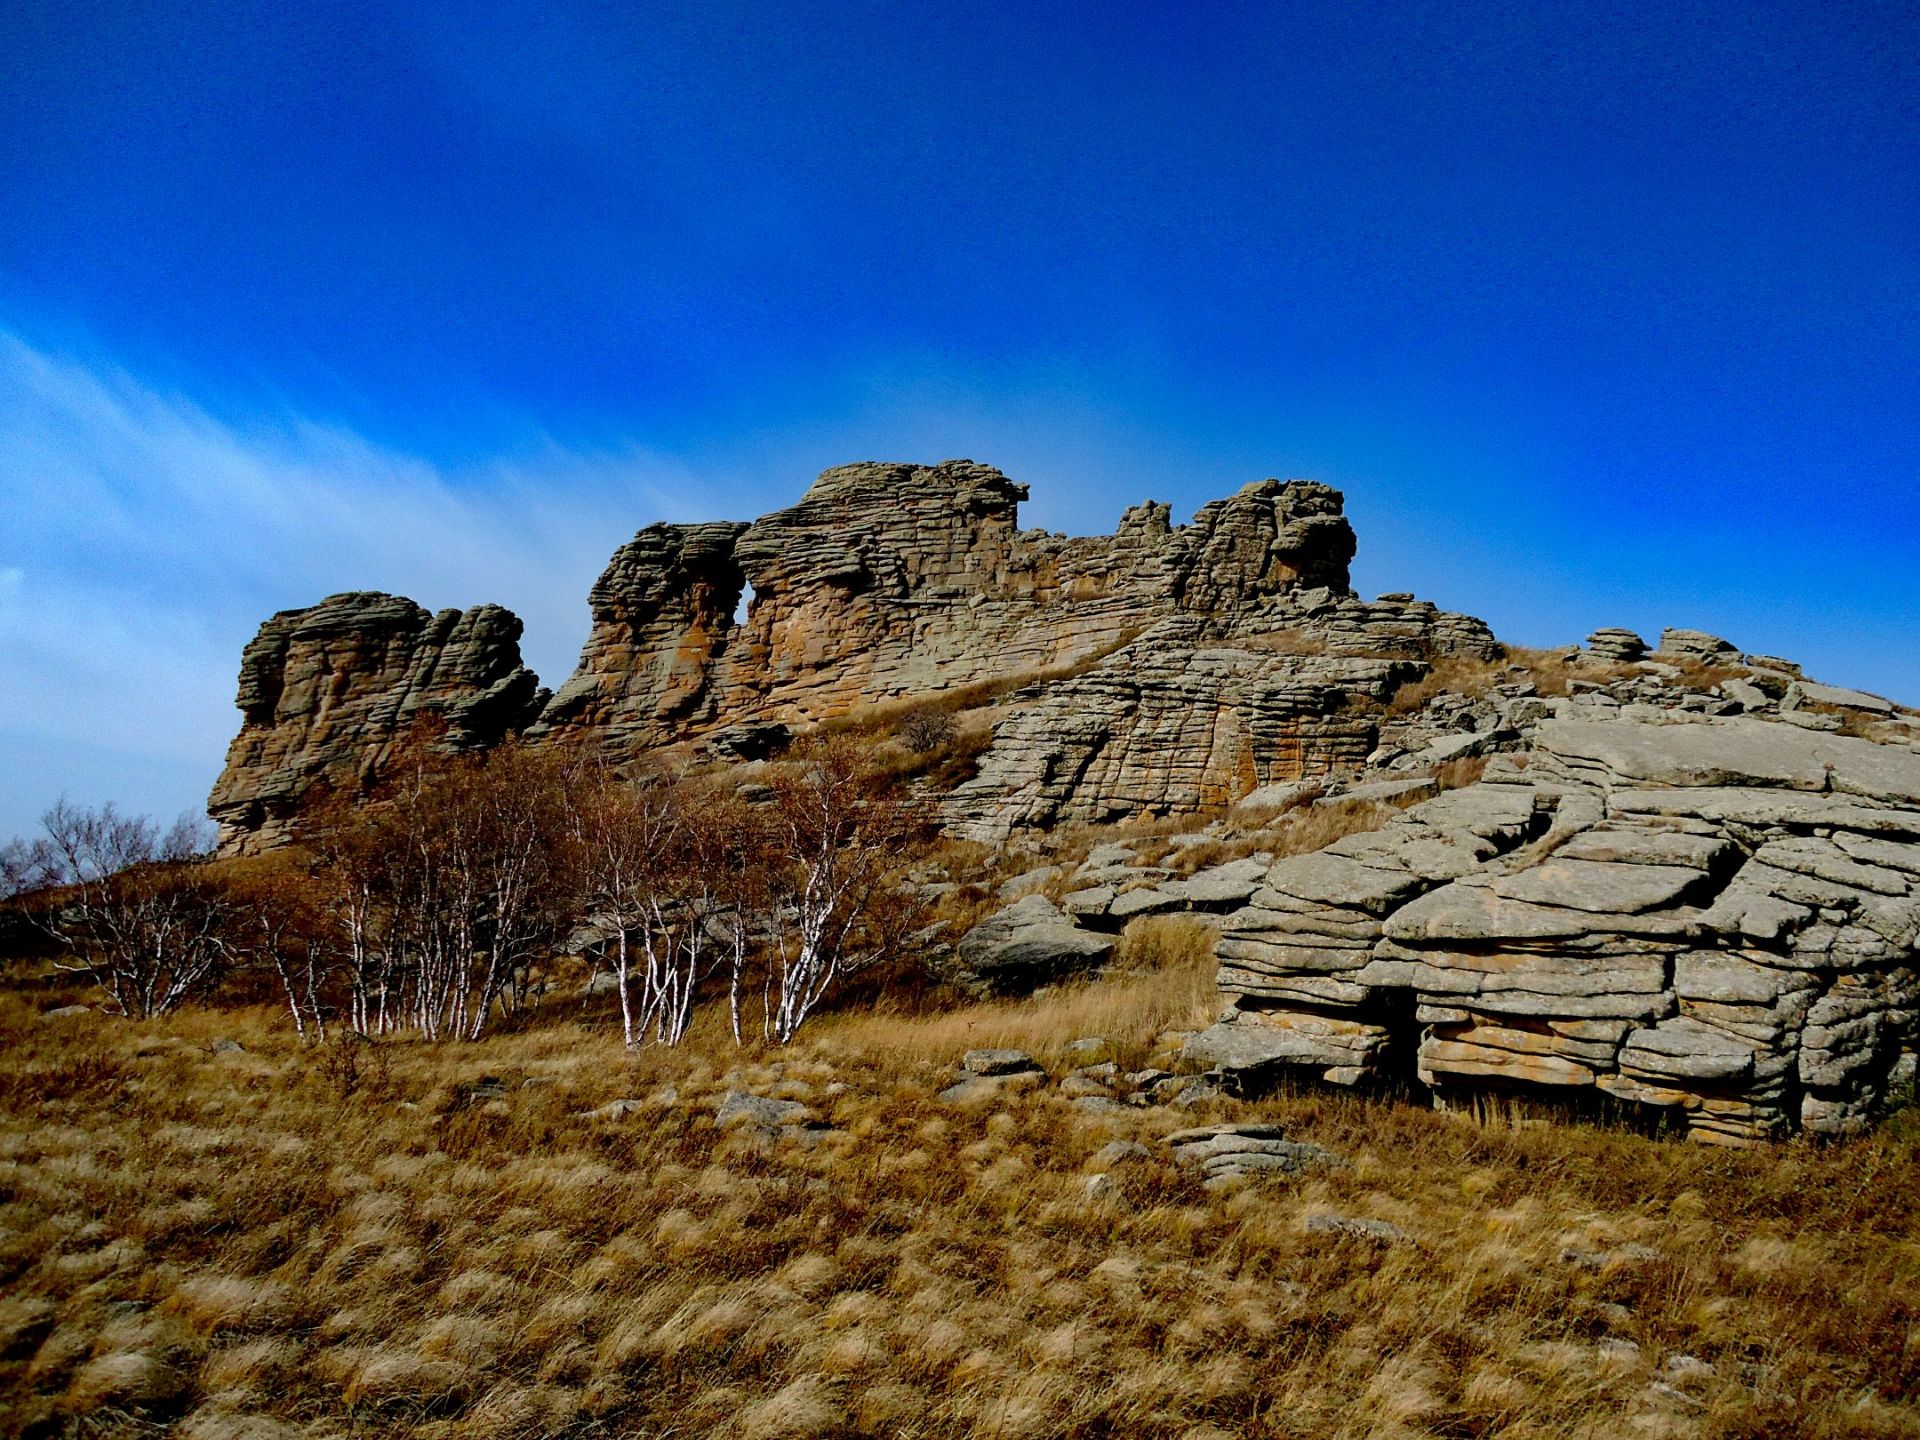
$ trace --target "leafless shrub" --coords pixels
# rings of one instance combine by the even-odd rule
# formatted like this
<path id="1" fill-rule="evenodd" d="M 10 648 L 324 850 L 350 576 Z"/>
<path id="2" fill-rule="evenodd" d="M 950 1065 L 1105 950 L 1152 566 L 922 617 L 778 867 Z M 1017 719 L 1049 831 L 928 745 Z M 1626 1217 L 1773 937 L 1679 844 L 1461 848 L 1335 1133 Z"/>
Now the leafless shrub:
<path id="1" fill-rule="evenodd" d="M 922 910 L 899 881 L 900 860 L 927 827 L 918 809 L 897 796 L 857 743 L 840 737 L 818 745 L 776 780 L 771 874 L 774 890 L 767 913 L 775 935 L 763 968 L 763 1027 L 768 1039 L 787 1044 L 841 978 L 900 955 L 923 920 Z"/>
<path id="2" fill-rule="evenodd" d="M 589 924 L 603 933 L 619 995 L 626 1046 L 635 1049 L 649 1031 L 662 1043 L 675 1044 L 686 1034 L 699 988 L 724 964 L 729 972 L 734 1028 L 738 1031 L 739 983 L 763 898 L 768 823 L 728 786 L 655 775 L 630 784 L 602 775 L 578 810 L 580 865 Z"/>
<path id="3" fill-rule="evenodd" d="M 360 1034 L 377 1034 L 408 1025 L 429 1039 L 478 1037 L 494 1014 L 522 1011 L 537 999 L 535 969 L 573 925 L 579 902 L 572 811 L 581 793 L 583 769 L 572 757 L 509 744 L 484 756 L 438 757 L 421 749 L 401 765 L 376 803 L 320 809 L 309 821 L 306 837 L 322 888 L 317 907 L 330 922 L 327 936 L 348 979 L 350 1027 Z"/>
<path id="4" fill-rule="evenodd" d="M 209 842 L 205 824 L 184 816 L 164 833 L 148 818 L 121 815 L 111 803 L 97 810 L 81 809 L 61 800 L 42 817 L 43 835 L 31 842 L 10 844 L 3 861 L 6 891 L 15 896 L 45 891 L 31 915 L 60 948 L 55 965 L 85 975 L 104 991 L 117 1014 L 138 1020 L 166 1014 L 211 984 L 229 958 L 229 904 L 200 864 Z"/>
<path id="5" fill-rule="evenodd" d="M 949 743 L 957 732 L 953 710 L 949 707 L 937 704 L 929 704 L 908 712 L 900 721 L 895 730 L 896 736 L 918 755 L 924 755 Z"/>

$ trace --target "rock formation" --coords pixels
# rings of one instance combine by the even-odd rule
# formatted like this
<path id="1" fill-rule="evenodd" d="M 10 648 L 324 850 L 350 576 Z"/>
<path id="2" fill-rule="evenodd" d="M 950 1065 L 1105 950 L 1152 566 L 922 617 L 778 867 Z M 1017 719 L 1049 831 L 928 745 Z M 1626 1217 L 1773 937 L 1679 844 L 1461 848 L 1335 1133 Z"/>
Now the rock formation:
<path id="1" fill-rule="evenodd" d="M 589 595 L 594 625 L 576 674 L 534 715 L 534 678 L 518 665 L 518 620 L 495 606 L 435 617 L 391 596 L 344 596 L 269 620 L 247 652 L 239 698 L 245 721 L 210 803 L 229 851 L 280 843 L 285 817 L 318 780 L 365 776 L 422 710 L 446 717 L 449 746 L 485 746 L 524 726 L 531 741 L 579 746 L 621 764 L 662 746 L 706 738 L 717 755 L 761 753 L 779 736 L 864 707 L 990 684 L 1038 682 L 1015 704 L 978 783 L 952 802 L 954 828 L 986 837 L 1069 819 L 1172 812 L 1232 799 L 1257 785 L 1327 772 L 1373 751 L 1378 727 L 1354 703 L 1382 701 L 1437 653 L 1493 653 L 1485 625 L 1397 595 L 1369 605 L 1350 594 L 1347 569 L 1356 545 L 1337 490 L 1306 481 L 1257 481 L 1175 527 L 1164 503 L 1129 508 L 1111 537 L 1071 538 L 1017 527 L 1025 488 L 991 467 L 954 460 L 933 467 L 866 463 L 826 471 L 798 504 L 753 522 L 649 526 L 619 550 Z"/>
<path id="2" fill-rule="evenodd" d="M 244 720 L 209 800 L 209 813 L 220 826 L 222 853 L 245 853 L 285 842 L 289 818 L 322 783 L 358 785 L 423 721 L 430 722 L 437 745 L 454 750 L 488 747 L 530 722 L 547 699 L 532 671 L 522 665 L 519 648 L 522 624 L 512 613 L 494 604 L 431 614 L 410 600 L 373 592 L 337 594 L 312 607 L 281 612 L 267 621 L 243 652 L 237 700 Z"/>
<path id="3" fill-rule="evenodd" d="M 559 691 L 533 733 L 576 739 L 619 759 L 751 716 L 805 725 L 885 700 L 917 697 L 1079 662 L 1112 648 L 1163 615 L 1245 615 L 1300 588 L 1345 595 L 1354 541 L 1337 492 L 1313 483 L 1264 481 L 1202 508 L 1189 526 L 1171 526 L 1168 506 L 1149 502 L 1127 511 L 1113 536 L 1075 539 L 1017 528 L 1017 510 L 1028 489 L 988 466 L 952 460 L 933 467 L 868 463 L 826 471 L 797 505 L 747 525 L 652 526 L 621 550 L 592 593 L 594 627 L 577 672 Z M 748 585 L 753 596 L 743 623 L 734 622 L 735 607 Z"/>
<path id="4" fill-rule="evenodd" d="M 948 978 L 979 991 L 1017 990 L 1103 962 L 1133 919 L 1184 910 L 1215 926 L 1224 1018 L 1189 1043 L 1189 1059 L 1242 1082 L 1293 1069 L 1336 1084 L 1420 1084 L 1443 1099 L 1489 1089 L 1640 1107 L 1716 1141 L 1859 1130 L 1912 1075 L 1920 1039 L 1920 719 L 1881 697 L 1812 682 L 1795 667 L 1696 630 L 1666 629 L 1657 648 L 1616 627 L 1536 663 L 1506 661 L 1484 624 L 1400 594 L 1362 601 L 1347 581 L 1355 543 L 1337 491 L 1306 481 L 1258 481 L 1175 526 L 1165 504 L 1133 506 L 1111 536 L 1071 539 L 1017 526 L 1025 488 L 990 467 L 955 460 L 934 466 L 863 464 L 827 471 L 797 504 L 753 522 L 649 526 L 618 551 L 590 595 L 594 627 L 576 674 L 550 699 L 519 660 L 520 621 L 495 605 L 437 614 L 385 594 L 350 593 L 271 618 L 244 652 L 238 701 L 244 720 L 210 803 L 228 854 L 276 845 L 317 785 L 363 785 L 424 720 L 441 748 L 482 749 L 516 733 L 626 763 L 666 746 L 706 760 L 757 759 L 808 728 L 871 707 L 941 696 L 994 706 L 992 737 L 974 776 L 938 799 L 950 834 L 996 844 L 1045 836 L 1053 827 L 1206 811 L 1259 816 L 1307 805 L 1366 806 L 1381 827 L 1287 859 L 1226 819 L 1207 826 L 1240 857 L 1186 874 L 1110 841 L 989 919 L 953 948 Z M 1438 683 L 1449 673 L 1476 677 L 1464 693 Z"/>
<path id="5" fill-rule="evenodd" d="M 1632 717 L 1563 699 L 1535 730 L 1524 758 L 1498 757 L 1483 782 L 1415 806 L 1388 826 L 1273 865 L 1246 905 L 1225 918 L 1217 952 L 1231 1013 L 1190 1045 L 1194 1059 L 1243 1074 L 1298 1067 L 1337 1084 L 1413 1076 L 1443 1097 L 1491 1088 L 1611 1098 L 1664 1111 L 1699 1139 L 1752 1140 L 1799 1128 L 1828 1135 L 1860 1129 L 1897 1085 L 1910 1082 L 1920 1009 L 1920 753 L 1751 717 L 1714 718 L 1677 711 Z"/>
<path id="6" fill-rule="evenodd" d="M 951 831 L 964 838 L 1000 842 L 1016 831 L 1064 822 L 1102 822 L 1225 807 L 1262 787 L 1359 768 L 1380 747 L 1385 702 L 1428 670 L 1427 658 L 1450 654 L 1490 656 L 1496 647 L 1482 624 L 1397 595 L 1370 603 L 1320 590 L 1275 597 L 1260 607 L 1221 616 L 1171 616 L 1079 676 L 1037 688 L 999 725 L 976 778 L 960 787 L 944 805 Z"/>

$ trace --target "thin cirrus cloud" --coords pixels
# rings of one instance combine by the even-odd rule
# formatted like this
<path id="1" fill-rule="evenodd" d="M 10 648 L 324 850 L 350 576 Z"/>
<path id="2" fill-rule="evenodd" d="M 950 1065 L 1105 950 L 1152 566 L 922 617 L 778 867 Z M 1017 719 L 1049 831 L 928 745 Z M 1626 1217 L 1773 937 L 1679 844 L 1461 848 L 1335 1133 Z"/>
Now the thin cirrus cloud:
<path id="1" fill-rule="evenodd" d="M 239 424 L 111 366 L 80 363 L 0 331 L 0 838 L 28 830 L 53 800 L 107 801 L 165 816 L 200 806 L 236 723 L 231 703 L 238 652 L 266 614 L 351 588 L 403 593 L 432 608 L 497 600 L 524 618 L 528 661 L 551 684 L 570 671 L 588 624 L 584 596 L 613 546 L 648 519 L 691 517 L 688 480 L 672 461 L 638 451 L 592 455 L 550 445 L 523 459 L 456 472 L 296 415 Z"/>

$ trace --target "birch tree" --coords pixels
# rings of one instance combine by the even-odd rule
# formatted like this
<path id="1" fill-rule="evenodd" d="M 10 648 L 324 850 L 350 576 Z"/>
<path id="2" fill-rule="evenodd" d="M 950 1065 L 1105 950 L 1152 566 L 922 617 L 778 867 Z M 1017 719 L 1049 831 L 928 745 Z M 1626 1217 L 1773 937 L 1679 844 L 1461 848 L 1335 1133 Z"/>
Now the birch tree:
<path id="1" fill-rule="evenodd" d="M 775 934 L 763 979 L 763 1029 L 768 1039 L 786 1045 L 840 980 L 901 953 L 916 909 L 898 874 L 901 862 L 925 827 L 924 819 L 852 740 L 832 739 L 815 747 L 776 778 L 772 835 L 774 870 L 779 886 L 767 913 Z"/>
<path id="2" fill-rule="evenodd" d="M 47 891 L 46 902 L 35 910 L 36 923 L 59 945 L 55 966 L 88 976 L 106 995 L 113 1009 L 127 1018 L 145 1019 L 169 1013 L 191 996 L 210 987 L 228 960 L 230 907 L 201 864 L 210 841 L 205 824 L 186 817 L 164 832 L 148 818 L 121 815 L 111 803 L 95 811 L 75 807 L 62 800 L 42 816 L 42 835 L 29 844 L 10 846 L 5 861 L 9 888 L 16 892 Z"/>

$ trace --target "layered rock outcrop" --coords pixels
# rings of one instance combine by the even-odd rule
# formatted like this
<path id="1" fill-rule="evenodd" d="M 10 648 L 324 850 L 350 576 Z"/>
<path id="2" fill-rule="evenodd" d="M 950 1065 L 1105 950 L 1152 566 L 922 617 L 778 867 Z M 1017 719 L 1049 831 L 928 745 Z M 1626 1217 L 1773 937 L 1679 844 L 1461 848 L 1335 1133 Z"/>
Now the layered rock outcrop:
<path id="1" fill-rule="evenodd" d="M 281 612 L 267 621 L 243 652 L 237 700 L 244 720 L 209 800 L 209 813 L 220 827 L 222 853 L 246 853 L 285 843 L 290 819 L 320 784 L 358 785 L 376 771 L 396 746 L 427 721 L 431 742 L 451 751 L 487 747 L 528 724 L 547 701 L 534 673 L 520 662 L 521 621 L 495 604 L 430 613 L 412 601 L 374 591 L 334 595 L 312 607 Z"/>
<path id="2" fill-rule="evenodd" d="M 998 843 L 1017 831 L 1068 822 L 1096 823 L 1225 807 L 1264 787 L 1357 769 L 1381 746 L 1386 704 L 1402 686 L 1427 674 L 1429 660 L 1446 655 L 1491 656 L 1497 648 L 1483 623 L 1399 595 L 1370 602 L 1317 589 L 1289 592 L 1225 614 L 1169 616 L 1083 674 L 1032 689 L 997 727 L 978 774 L 944 802 L 949 828 L 962 838 Z"/>
<path id="3" fill-rule="evenodd" d="M 1614 1099 L 1663 1112 L 1697 1138 L 1745 1142 L 1797 1129 L 1837 1135 L 1859 1130 L 1912 1074 L 1920 1017 L 1920 755 L 1909 749 L 1742 716 L 1621 715 L 1563 699 L 1533 733 L 1526 757 L 1497 757 L 1482 782 L 1415 806 L 1385 828 L 1275 863 L 1246 905 L 1226 918 L 1217 951 L 1230 1014 L 1191 1044 L 1193 1059 L 1247 1075 L 1297 1067 L 1337 1084 L 1414 1077 L 1444 1097 L 1489 1089 Z"/>
<path id="4" fill-rule="evenodd" d="M 883 701 L 921 696 L 1081 662 L 1126 640 L 1157 618 L 1175 614 L 1238 615 L 1301 588 L 1345 595 L 1354 543 L 1337 491 L 1309 482 L 1263 481 L 1201 508 L 1190 525 L 1172 526 L 1168 506 L 1149 502 L 1128 510 L 1112 536 L 1073 539 L 1018 527 L 1018 506 L 1028 489 L 989 466 L 954 460 L 935 466 L 868 463 L 827 470 L 796 505 L 748 525 L 653 526 L 620 552 L 593 592 L 594 628 L 576 674 L 561 688 L 534 734 L 571 738 L 619 758 L 749 717 L 805 725 Z M 735 606 L 750 586 L 752 600 L 737 623 Z"/>
<path id="5" fill-rule="evenodd" d="M 1028 490 L 992 467 L 956 460 L 935 466 L 867 463 L 826 471 L 797 504 L 756 521 L 650 526 L 619 550 L 589 595 L 594 625 L 576 673 L 534 714 L 534 679 L 518 664 L 518 620 L 494 606 L 430 617 L 406 600 L 347 595 L 269 620 L 247 652 L 239 698 L 245 719 L 211 803 L 229 852 L 283 840 L 285 818 L 316 782 L 366 775 L 423 710 L 445 716 L 450 746 L 484 746 L 522 728 L 531 741 L 575 746 L 622 764 L 657 748 L 704 737 L 720 755 L 828 720 L 866 706 L 1028 682 L 980 777 L 950 808 L 955 828 L 989 837 L 1062 819 L 1161 813 L 1231 800 L 1255 785 L 1319 774 L 1362 758 L 1374 748 L 1376 724 L 1353 707 L 1382 700 L 1438 653 L 1492 653 L 1485 625 L 1396 595 L 1368 605 L 1351 595 L 1347 570 L 1356 544 L 1338 492 L 1316 482 L 1264 480 L 1204 506 L 1183 526 L 1155 501 L 1129 508 L 1112 536 L 1073 538 L 1018 527 L 1018 506 Z"/>

